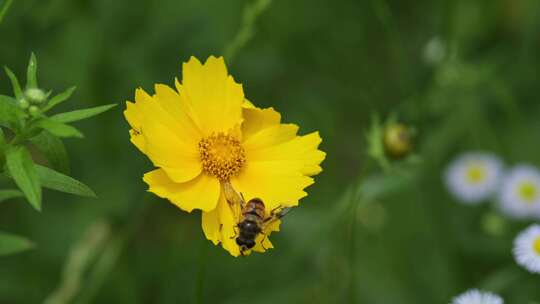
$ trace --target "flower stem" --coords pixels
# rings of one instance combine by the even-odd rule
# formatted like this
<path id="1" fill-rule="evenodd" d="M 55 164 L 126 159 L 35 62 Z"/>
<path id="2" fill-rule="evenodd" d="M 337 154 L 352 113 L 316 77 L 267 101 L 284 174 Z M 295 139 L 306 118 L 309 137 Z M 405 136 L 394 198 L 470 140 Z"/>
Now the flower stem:
<path id="1" fill-rule="evenodd" d="M 3 19 L 7 13 L 13 1 L 14 0 L 5 0 L 3 3 L 1 8 L 0 9 L 0 24 L 3 20 Z"/>
<path id="2" fill-rule="evenodd" d="M 232 42 L 228 44 L 225 48 L 224 52 L 224 56 L 230 64 L 239 50 L 246 45 L 246 44 L 253 36 L 255 32 L 255 23 L 259 15 L 260 15 L 268 8 L 272 1 L 273 0 L 255 0 L 252 4 L 248 4 L 244 9 L 241 28 L 237 33 Z"/>
<path id="3" fill-rule="evenodd" d="M 83 238 L 73 246 L 71 250 L 63 270 L 62 280 L 57 289 L 50 294 L 44 302 L 44 304 L 61 304 L 70 303 L 77 294 L 81 286 L 81 282 L 86 269 L 105 244 L 110 232 L 110 227 L 106 222 L 99 220 L 88 228 Z"/>
<path id="4" fill-rule="evenodd" d="M 204 302 L 204 286 L 206 275 L 206 263 L 208 252 L 207 247 L 206 240 L 202 239 L 201 244 L 199 251 L 198 271 L 196 280 L 195 293 L 195 299 L 194 303 L 200 304 Z"/>

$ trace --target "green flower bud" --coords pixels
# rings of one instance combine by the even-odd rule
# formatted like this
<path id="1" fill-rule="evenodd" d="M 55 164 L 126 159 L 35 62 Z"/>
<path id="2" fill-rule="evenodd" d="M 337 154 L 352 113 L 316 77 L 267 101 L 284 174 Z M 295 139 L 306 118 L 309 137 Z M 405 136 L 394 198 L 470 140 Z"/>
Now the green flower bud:
<path id="1" fill-rule="evenodd" d="M 46 100 L 47 96 L 44 91 L 38 88 L 30 88 L 25 91 L 25 96 L 31 104 L 38 104 L 42 103 Z"/>
<path id="2" fill-rule="evenodd" d="M 24 98 L 23 98 L 19 100 L 18 99 L 18 104 L 20 108 L 25 109 L 27 109 L 29 106 L 30 105 L 28 101 Z"/>
<path id="3" fill-rule="evenodd" d="M 412 134 L 411 129 L 406 126 L 402 124 L 397 123 L 389 125 L 385 128 L 384 135 L 384 139 L 383 139 L 386 152 L 391 156 L 395 158 L 401 158 L 405 156 L 411 152 L 412 148 Z"/>
<path id="4" fill-rule="evenodd" d="M 29 107 L 28 111 L 31 116 L 34 117 L 38 116 L 40 114 L 40 110 L 37 106 L 33 105 Z"/>

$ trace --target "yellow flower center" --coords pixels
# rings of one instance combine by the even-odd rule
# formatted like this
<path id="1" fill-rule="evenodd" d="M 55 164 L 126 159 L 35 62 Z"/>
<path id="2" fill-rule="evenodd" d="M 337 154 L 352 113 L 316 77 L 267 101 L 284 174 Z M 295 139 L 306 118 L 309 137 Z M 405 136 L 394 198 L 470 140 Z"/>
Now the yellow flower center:
<path id="1" fill-rule="evenodd" d="M 525 201 L 529 203 L 533 203 L 536 199 L 538 195 L 538 190 L 536 186 L 532 183 L 530 182 L 523 182 L 519 187 L 518 192 L 519 190 L 519 196 Z"/>
<path id="2" fill-rule="evenodd" d="M 217 133 L 203 139 L 199 143 L 199 151 L 203 169 L 206 173 L 214 176 L 221 181 L 227 181 L 232 176 L 236 176 L 242 168 L 245 162 L 245 152 L 238 139 L 232 136 L 221 133 Z"/>
<path id="3" fill-rule="evenodd" d="M 540 237 L 538 237 L 535 241 L 533 245 L 533 247 L 535 251 L 539 256 L 540 254 Z"/>
<path id="4" fill-rule="evenodd" d="M 480 183 L 484 181 L 486 177 L 486 171 L 483 165 L 472 165 L 467 169 L 466 173 L 466 177 L 468 182 L 472 184 L 476 184 Z"/>

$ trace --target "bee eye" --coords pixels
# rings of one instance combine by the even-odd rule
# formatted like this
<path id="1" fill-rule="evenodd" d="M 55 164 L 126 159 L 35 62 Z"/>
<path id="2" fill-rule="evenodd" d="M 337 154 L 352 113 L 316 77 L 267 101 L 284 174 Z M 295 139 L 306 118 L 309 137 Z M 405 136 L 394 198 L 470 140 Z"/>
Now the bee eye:
<path id="1" fill-rule="evenodd" d="M 247 241 L 245 245 L 246 245 L 246 247 L 250 249 L 254 247 L 255 246 L 255 242 L 254 240 L 251 240 Z"/>

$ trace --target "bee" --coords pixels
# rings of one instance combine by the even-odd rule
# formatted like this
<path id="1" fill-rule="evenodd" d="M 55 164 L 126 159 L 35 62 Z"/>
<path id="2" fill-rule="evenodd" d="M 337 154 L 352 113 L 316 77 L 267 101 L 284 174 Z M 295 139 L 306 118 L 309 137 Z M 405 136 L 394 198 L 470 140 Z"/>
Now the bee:
<path id="1" fill-rule="evenodd" d="M 284 208 L 280 206 L 271 211 L 269 216 L 266 216 L 266 208 L 264 202 L 258 198 L 253 198 L 246 203 L 242 194 L 237 193 L 229 182 L 225 182 L 223 186 L 225 196 L 229 204 L 234 210 L 237 209 L 237 213 L 240 217 L 236 227 L 238 230 L 237 235 L 234 236 L 237 244 L 240 248 L 241 255 L 244 256 L 245 252 L 256 246 L 256 239 L 260 234 L 264 234 L 264 231 L 269 225 L 282 218 L 292 209 L 290 208 Z M 263 245 L 264 237 L 260 244 Z"/>

